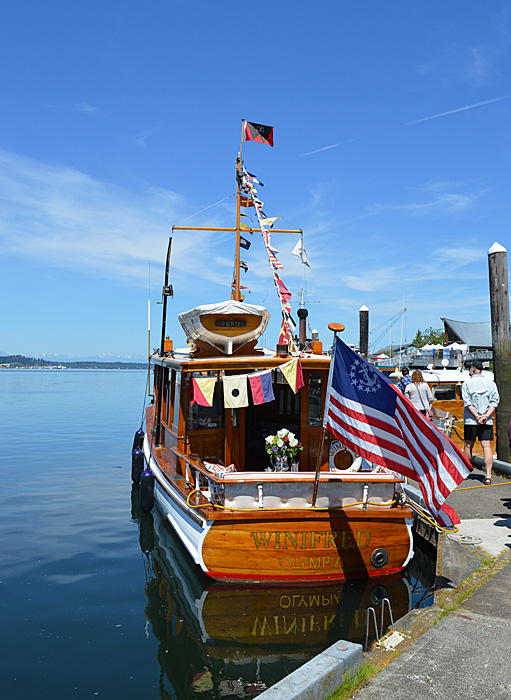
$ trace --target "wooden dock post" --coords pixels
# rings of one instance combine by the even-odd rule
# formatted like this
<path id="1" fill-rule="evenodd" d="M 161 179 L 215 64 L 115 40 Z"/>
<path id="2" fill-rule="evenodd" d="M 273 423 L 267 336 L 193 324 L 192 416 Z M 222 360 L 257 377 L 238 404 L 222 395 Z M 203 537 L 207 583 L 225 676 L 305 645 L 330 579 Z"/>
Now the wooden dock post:
<path id="1" fill-rule="evenodd" d="M 510 317 L 508 285 L 507 253 L 506 248 L 495 242 L 488 252 L 490 302 L 494 376 L 500 395 L 500 402 L 496 412 L 496 447 L 498 459 L 505 462 L 510 462 L 510 451 L 508 441 L 508 428 L 511 417 L 511 354 Z"/>
<path id="2" fill-rule="evenodd" d="M 365 305 L 360 308 L 359 313 L 359 351 L 362 356 L 366 359 L 368 359 L 369 349 L 369 310 Z"/>

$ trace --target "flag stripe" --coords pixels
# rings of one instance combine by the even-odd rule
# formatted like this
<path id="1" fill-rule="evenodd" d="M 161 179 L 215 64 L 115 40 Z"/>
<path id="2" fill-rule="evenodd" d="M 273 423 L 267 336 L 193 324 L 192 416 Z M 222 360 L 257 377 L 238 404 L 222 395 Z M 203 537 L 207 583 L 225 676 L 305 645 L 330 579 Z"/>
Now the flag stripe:
<path id="1" fill-rule="evenodd" d="M 471 467 L 464 455 L 454 443 L 437 429 L 386 377 L 336 338 L 328 389 L 324 421 L 325 427 L 345 445 L 367 460 L 418 481 L 425 501 L 432 515 L 443 525 L 455 524 L 460 521 L 455 512 L 443 503 L 450 492 L 469 474 Z"/>

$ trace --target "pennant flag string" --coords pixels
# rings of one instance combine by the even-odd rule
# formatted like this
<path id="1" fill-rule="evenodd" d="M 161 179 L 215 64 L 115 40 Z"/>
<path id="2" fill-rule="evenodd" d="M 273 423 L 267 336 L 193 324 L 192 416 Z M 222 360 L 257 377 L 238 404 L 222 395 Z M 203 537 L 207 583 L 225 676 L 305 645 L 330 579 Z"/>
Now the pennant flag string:
<path id="1" fill-rule="evenodd" d="M 283 319 L 279 339 L 279 343 L 289 344 L 292 350 L 296 348 L 293 337 L 295 326 L 290 314 L 291 310 L 290 303 L 291 294 L 285 286 L 276 271 L 283 269 L 283 265 L 280 263 L 275 254 L 277 250 L 271 246 L 269 229 L 279 217 L 268 219 L 262 210 L 263 204 L 256 196 L 257 192 L 252 183 L 254 176 L 248 173 L 244 166 L 241 173 L 237 173 L 238 180 L 240 185 L 240 190 L 249 195 L 254 205 L 269 261 L 273 274 L 279 300 L 280 300 Z M 246 247 L 246 241 L 242 238 L 240 243 L 242 247 Z"/>

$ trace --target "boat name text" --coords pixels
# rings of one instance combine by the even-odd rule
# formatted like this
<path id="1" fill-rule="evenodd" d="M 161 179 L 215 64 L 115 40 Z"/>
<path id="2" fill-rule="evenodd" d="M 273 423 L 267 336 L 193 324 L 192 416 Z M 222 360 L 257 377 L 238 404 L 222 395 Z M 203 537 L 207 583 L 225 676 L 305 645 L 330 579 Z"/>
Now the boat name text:
<path id="1" fill-rule="evenodd" d="M 215 321 L 215 326 L 223 328 L 241 328 L 246 326 L 246 320 L 241 319 L 220 319 Z"/>
<path id="2" fill-rule="evenodd" d="M 362 530 L 360 531 L 343 531 L 339 532 L 323 531 L 279 532 L 281 531 L 261 532 L 251 532 L 257 550 L 263 545 L 264 549 L 316 549 L 316 547 L 324 549 L 335 548 L 363 548 L 368 546 L 371 538 L 369 531 Z"/>

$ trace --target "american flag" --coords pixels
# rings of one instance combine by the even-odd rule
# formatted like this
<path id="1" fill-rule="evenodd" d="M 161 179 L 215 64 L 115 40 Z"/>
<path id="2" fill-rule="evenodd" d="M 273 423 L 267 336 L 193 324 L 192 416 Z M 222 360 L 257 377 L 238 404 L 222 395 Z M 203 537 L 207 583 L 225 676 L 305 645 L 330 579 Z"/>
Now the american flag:
<path id="1" fill-rule="evenodd" d="M 468 476 L 472 468 L 462 451 L 424 416 L 413 405 L 388 379 L 364 359 L 355 353 L 336 337 L 334 345 L 324 417 L 324 426 L 342 443 L 368 461 L 388 468 L 418 482 L 425 502 L 432 515 L 442 525 L 447 526 L 461 522 L 454 510 L 444 502 L 451 491 Z"/>

